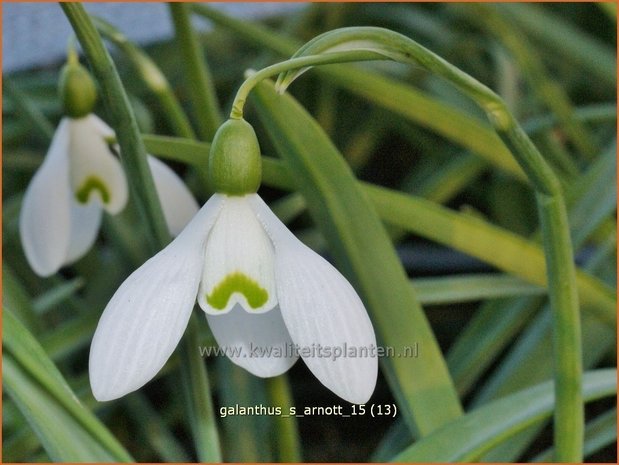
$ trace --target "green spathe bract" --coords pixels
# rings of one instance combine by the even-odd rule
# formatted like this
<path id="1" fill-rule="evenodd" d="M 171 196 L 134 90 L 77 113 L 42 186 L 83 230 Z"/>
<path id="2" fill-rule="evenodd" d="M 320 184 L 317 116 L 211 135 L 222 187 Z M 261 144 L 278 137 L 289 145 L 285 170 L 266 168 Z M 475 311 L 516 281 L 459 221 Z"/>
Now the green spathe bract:
<path id="1" fill-rule="evenodd" d="M 236 272 L 226 276 L 213 290 L 207 297 L 207 301 L 214 309 L 223 310 L 226 306 L 231 296 L 237 292 L 245 296 L 248 304 L 254 309 L 261 307 L 268 299 L 268 294 L 266 290 L 262 288 L 252 279 L 240 272 Z"/>
<path id="2" fill-rule="evenodd" d="M 229 119 L 217 131 L 213 140 L 209 156 L 209 172 L 212 184 L 216 192 L 232 195 L 243 195 L 256 192 L 260 186 L 261 178 L 261 168 L 260 149 L 256 135 L 251 125 L 242 119 Z"/>
<path id="3" fill-rule="evenodd" d="M 78 61 L 70 60 L 62 69 L 59 86 L 59 93 L 65 114 L 72 118 L 81 118 L 91 113 L 95 105 L 97 98 L 97 92 L 95 84 L 89 72 Z"/>

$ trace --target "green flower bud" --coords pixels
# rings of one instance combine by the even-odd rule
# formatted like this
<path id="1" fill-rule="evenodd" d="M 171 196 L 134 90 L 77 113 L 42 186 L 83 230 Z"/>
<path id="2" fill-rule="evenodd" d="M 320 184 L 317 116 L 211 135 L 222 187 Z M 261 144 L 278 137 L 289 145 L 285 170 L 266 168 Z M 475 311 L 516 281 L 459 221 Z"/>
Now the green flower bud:
<path id="1" fill-rule="evenodd" d="M 71 60 L 62 68 L 59 86 L 59 92 L 61 101 L 66 115 L 72 118 L 81 118 L 91 113 L 95 105 L 97 98 L 97 91 L 94 81 L 85 67 L 74 60 Z"/>
<path id="2" fill-rule="evenodd" d="M 230 119 L 220 126 L 214 137 L 209 154 L 209 173 L 212 184 L 216 192 L 232 195 L 243 195 L 257 192 L 261 182 L 261 160 L 259 144 L 255 133 L 251 125 L 242 119 Z"/>

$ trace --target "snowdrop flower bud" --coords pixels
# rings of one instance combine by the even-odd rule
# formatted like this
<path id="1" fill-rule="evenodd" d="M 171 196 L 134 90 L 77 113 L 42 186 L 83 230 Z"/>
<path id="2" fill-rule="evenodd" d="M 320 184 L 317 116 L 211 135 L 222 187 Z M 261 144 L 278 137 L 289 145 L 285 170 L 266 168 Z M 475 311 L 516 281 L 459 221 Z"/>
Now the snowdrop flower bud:
<path id="1" fill-rule="evenodd" d="M 55 133 L 50 147 L 41 166 L 35 174 L 25 193 L 20 213 L 19 226 L 21 240 L 27 260 L 37 274 L 44 277 L 54 274 L 60 267 L 74 262 L 86 254 L 96 239 L 104 210 L 111 214 L 116 214 L 123 210 L 128 200 L 128 186 L 120 163 L 106 142 L 106 138 L 114 137 L 114 131 L 95 115 L 90 113 L 96 100 L 96 88 L 86 69 L 70 58 L 62 73 L 60 92 L 68 116 L 62 119 Z M 148 160 L 171 234 L 177 235 L 199 209 L 194 198 L 174 172 L 163 163 L 149 156 Z"/>
<path id="2" fill-rule="evenodd" d="M 218 132 L 211 149 L 210 164 L 212 177 L 219 192 L 212 196 L 176 239 L 127 278 L 105 308 L 92 341 L 89 364 L 90 381 L 94 396 L 101 401 L 116 399 L 141 387 L 155 376 L 171 355 L 183 334 L 196 301 L 204 312 L 216 340 L 221 347 L 229 348 L 228 355 L 233 362 L 259 377 L 272 377 L 286 372 L 300 356 L 318 379 L 340 397 L 355 403 L 366 403 L 373 392 L 377 376 L 376 342 L 373 328 L 362 301 L 347 280 L 328 262 L 299 241 L 274 214 L 256 192 L 260 181 L 259 146 L 252 128 L 243 120 L 225 122 Z M 346 346 L 365 352 L 365 356 L 345 357 L 321 356 L 317 349 L 322 348 L 332 352 Z"/>

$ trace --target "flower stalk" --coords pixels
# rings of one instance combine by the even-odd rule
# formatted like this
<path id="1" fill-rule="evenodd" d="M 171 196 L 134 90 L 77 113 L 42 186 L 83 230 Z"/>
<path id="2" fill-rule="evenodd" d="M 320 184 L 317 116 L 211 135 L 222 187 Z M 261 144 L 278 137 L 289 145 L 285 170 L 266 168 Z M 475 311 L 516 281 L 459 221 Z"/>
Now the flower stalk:
<path id="1" fill-rule="evenodd" d="M 358 51 L 335 52 L 327 55 L 305 56 L 291 59 L 269 66 L 257 72 L 250 74 L 239 88 L 233 102 L 230 117 L 232 119 L 243 119 L 243 109 L 248 96 L 254 87 L 263 80 L 277 75 L 290 70 L 295 70 L 312 67 L 312 66 L 336 63 L 342 63 L 359 61 L 384 60 L 384 56 L 371 51 L 362 50 Z"/>

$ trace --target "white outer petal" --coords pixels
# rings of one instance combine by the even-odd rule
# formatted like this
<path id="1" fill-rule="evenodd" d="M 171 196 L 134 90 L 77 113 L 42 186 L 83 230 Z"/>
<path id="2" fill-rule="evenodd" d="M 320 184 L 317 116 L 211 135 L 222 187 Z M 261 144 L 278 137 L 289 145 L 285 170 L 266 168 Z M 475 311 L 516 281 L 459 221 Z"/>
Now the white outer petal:
<path id="1" fill-rule="evenodd" d="M 101 207 L 97 202 L 93 202 L 83 205 L 71 198 L 70 207 L 71 224 L 69 249 L 66 258 L 65 263 L 71 263 L 77 260 L 87 253 L 95 241 L 100 227 L 103 212 Z"/>
<path id="2" fill-rule="evenodd" d="M 299 241 L 273 213 L 257 194 L 249 201 L 272 239 L 275 247 L 277 293 L 283 318 L 293 341 L 301 347 L 315 347 L 319 345 L 332 351 L 344 349 L 345 344 L 348 348 L 365 349 L 368 355 L 373 353 L 374 357 L 344 357 L 335 359 L 326 357 L 305 357 L 300 353 L 308 367 L 321 382 L 339 396 L 353 403 L 364 403 L 369 400 L 375 387 L 378 369 L 378 361 L 376 355 L 376 340 L 373 327 L 361 300 L 349 282 L 328 262 Z"/>
<path id="3" fill-rule="evenodd" d="M 156 375 L 171 355 L 183 334 L 194 305 L 203 263 L 204 242 L 219 213 L 222 200 L 221 196 L 214 195 L 203 207 L 181 234 L 170 244 L 129 276 L 116 292 L 106 307 L 99 322 L 91 345 L 89 365 L 90 382 L 94 397 L 101 401 L 116 399 L 141 387 Z"/>
<path id="4" fill-rule="evenodd" d="M 274 308 L 277 304 L 274 274 L 274 266 L 273 247 L 261 224 L 257 220 L 247 200 L 248 196 L 226 196 L 222 211 L 207 240 L 204 269 L 197 301 L 205 312 L 215 315 L 220 315 L 230 311 L 239 302 L 246 311 L 253 313 L 265 312 Z M 239 272 L 250 278 L 267 292 L 267 300 L 260 306 L 252 309 L 244 295 L 236 292 L 231 295 L 223 309 L 213 308 L 207 301 L 207 295 L 211 295 L 214 290 L 228 275 Z"/>
<path id="5" fill-rule="evenodd" d="M 89 176 L 95 176 L 105 184 L 110 194 L 110 200 L 104 204 L 103 199 L 99 198 L 105 210 L 112 214 L 118 213 L 125 207 L 128 197 L 128 188 L 125 176 L 119 161 L 111 152 L 104 138 L 110 134 L 106 129 L 106 125 L 96 116 L 91 114 L 79 119 L 71 119 L 70 167 L 71 183 L 75 192 Z"/>
<path id="6" fill-rule="evenodd" d="M 291 340 L 278 307 L 264 313 L 248 313 L 238 303 L 229 313 L 218 315 L 206 315 L 211 330 L 221 350 L 225 350 L 229 359 L 254 375 L 261 377 L 273 377 L 286 372 L 297 360 Z"/>
<path id="7" fill-rule="evenodd" d="M 70 141 L 69 119 L 64 118 L 59 124 L 43 163 L 31 181 L 25 193 L 20 213 L 19 225 L 20 235 L 25 254 L 30 265 L 39 276 L 49 276 L 54 273 L 64 264 L 69 246 L 70 214 L 70 199 L 71 193 L 69 181 L 69 162 L 68 153 Z"/>
<path id="8" fill-rule="evenodd" d="M 147 160 L 149 164 L 168 228 L 172 236 L 177 236 L 198 211 L 199 207 L 196 201 L 181 179 L 177 176 L 175 172 L 162 162 L 154 157 L 148 155 Z"/>

